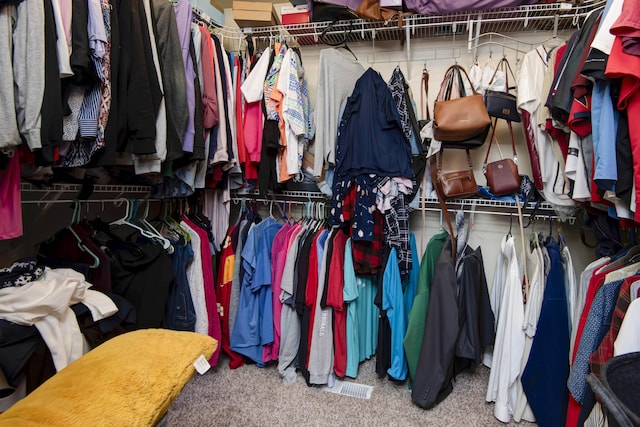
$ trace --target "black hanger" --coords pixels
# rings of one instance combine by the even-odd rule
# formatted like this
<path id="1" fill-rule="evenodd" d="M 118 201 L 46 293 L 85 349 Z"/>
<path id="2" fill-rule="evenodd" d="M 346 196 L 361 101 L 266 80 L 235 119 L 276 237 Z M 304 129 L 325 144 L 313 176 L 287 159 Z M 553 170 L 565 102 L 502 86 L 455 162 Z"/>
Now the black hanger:
<path id="1" fill-rule="evenodd" d="M 344 30 L 342 39 L 337 42 L 332 42 L 327 39 L 327 34 L 331 28 L 332 29 L 336 22 L 337 21 L 333 21 L 324 29 L 320 35 L 320 40 L 326 45 L 338 48 L 343 48 L 349 52 L 353 56 L 356 61 L 358 61 L 358 59 L 354 53 L 350 48 L 347 43 L 348 40 L 353 28 L 352 24 L 350 23 L 348 28 Z"/>

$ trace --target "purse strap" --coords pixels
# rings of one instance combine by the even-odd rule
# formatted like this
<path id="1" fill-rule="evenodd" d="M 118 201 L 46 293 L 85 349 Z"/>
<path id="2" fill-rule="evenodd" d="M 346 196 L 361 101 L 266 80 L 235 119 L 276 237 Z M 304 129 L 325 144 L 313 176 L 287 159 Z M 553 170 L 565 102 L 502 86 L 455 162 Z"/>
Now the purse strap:
<path id="1" fill-rule="evenodd" d="M 432 178 L 438 199 L 441 208 L 441 212 L 447 224 L 452 246 L 452 261 L 455 266 L 457 251 L 457 240 L 454 233 L 448 209 L 440 187 L 437 183 L 437 178 L 441 171 L 441 159 L 443 152 L 442 148 L 436 155 L 431 157 Z M 468 149 L 467 151 L 469 156 Z"/>
<path id="2" fill-rule="evenodd" d="M 486 172 L 486 168 L 490 152 L 494 138 L 495 134 L 495 130 L 497 126 L 497 117 L 491 124 L 491 134 L 485 158 L 483 164 L 483 172 Z M 514 135 L 511 122 L 506 120 L 510 134 L 512 149 L 514 163 L 517 165 L 518 163 L 517 155 L 515 145 Z M 498 146 L 498 141 L 496 141 L 496 145 Z"/>
<path id="3" fill-rule="evenodd" d="M 427 120 L 431 120 L 430 111 L 428 105 L 428 88 L 429 74 L 425 67 L 422 73 L 422 77 L 421 84 L 422 88 L 421 93 L 421 107 L 424 111 L 424 116 Z"/>
<path id="4" fill-rule="evenodd" d="M 436 101 L 445 101 L 450 99 L 454 86 L 454 81 L 457 80 L 457 85 L 459 90 L 460 98 L 465 96 L 464 82 L 462 78 L 462 73 L 465 76 L 471 88 L 473 96 L 479 94 L 475 89 L 465 69 L 458 64 L 451 66 L 446 72 Z"/>
<path id="5" fill-rule="evenodd" d="M 516 86 L 510 87 L 509 84 L 509 75 L 510 73 L 514 81 L 516 81 L 515 75 L 512 70 L 512 69 L 505 55 L 500 61 L 496 67 L 488 85 L 490 87 L 496 75 L 498 70 L 502 70 L 505 75 L 505 80 L 506 90 L 507 94 L 511 89 L 516 89 Z"/>

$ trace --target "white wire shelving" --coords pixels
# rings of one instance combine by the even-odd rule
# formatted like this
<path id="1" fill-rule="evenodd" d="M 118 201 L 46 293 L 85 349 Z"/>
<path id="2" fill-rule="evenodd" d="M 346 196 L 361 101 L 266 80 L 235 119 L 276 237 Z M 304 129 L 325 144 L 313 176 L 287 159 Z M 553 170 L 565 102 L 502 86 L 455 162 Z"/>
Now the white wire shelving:
<path id="1" fill-rule="evenodd" d="M 218 29 L 225 38 L 244 39 L 248 34 L 256 39 L 271 40 L 277 37 L 294 37 L 300 45 L 308 45 L 321 44 L 320 36 L 324 33 L 324 39 L 331 43 L 338 43 L 348 33 L 348 42 L 369 41 L 381 41 L 422 39 L 462 35 L 468 33 L 492 32 L 502 34 L 529 32 L 549 32 L 556 34 L 560 31 L 576 29 L 591 12 L 604 7 L 606 0 L 589 0 L 576 4 L 562 2 L 544 3 L 484 11 L 465 11 L 432 16 L 420 15 L 412 15 L 385 21 L 377 21 L 361 19 L 333 22 L 316 22 L 300 24 L 245 28 L 232 30 L 226 27 Z"/>

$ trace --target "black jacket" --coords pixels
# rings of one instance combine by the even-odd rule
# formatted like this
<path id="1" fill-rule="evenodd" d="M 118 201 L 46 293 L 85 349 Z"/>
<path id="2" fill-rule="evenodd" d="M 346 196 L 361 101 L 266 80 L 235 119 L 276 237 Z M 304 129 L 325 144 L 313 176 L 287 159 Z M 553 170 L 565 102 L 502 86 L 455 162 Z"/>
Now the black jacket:
<path id="1" fill-rule="evenodd" d="M 175 274 L 170 260 L 162 247 L 156 246 L 139 246 L 114 240 L 107 243 L 112 257 L 112 284 L 113 292 L 126 298 L 134 307 L 136 311 L 136 328 L 162 328 L 168 297 L 171 289 L 175 284 Z"/>
<path id="2" fill-rule="evenodd" d="M 456 353 L 455 370 L 456 374 L 468 367 L 480 365 L 484 348 L 494 345 L 495 337 L 494 325 L 495 319 L 490 304 L 488 289 L 485 274 L 481 249 L 479 246 L 475 251 L 467 247 L 458 267 L 460 273 L 458 281 L 459 290 L 458 295 L 458 316 L 459 332 L 456 345 Z"/>
<path id="3" fill-rule="evenodd" d="M 434 269 L 434 274 L 428 311 L 419 360 L 411 396 L 414 403 L 423 408 L 427 409 L 431 408 L 446 398 L 452 392 L 453 365 L 455 348 L 458 332 L 457 285 L 455 270 L 452 261 L 452 250 L 451 239 L 447 238 Z"/>

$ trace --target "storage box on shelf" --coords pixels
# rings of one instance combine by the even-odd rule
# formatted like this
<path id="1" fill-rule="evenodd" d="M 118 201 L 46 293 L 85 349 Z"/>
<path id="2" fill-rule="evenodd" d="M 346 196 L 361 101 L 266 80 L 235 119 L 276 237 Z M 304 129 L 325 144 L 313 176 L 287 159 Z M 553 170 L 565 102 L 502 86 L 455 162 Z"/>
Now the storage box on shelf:
<path id="1" fill-rule="evenodd" d="M 281 8 L 281 21 L 282 25 L 302 24 L 310 22 L 309 7 L 305 5 L 303 6 L 289 6 Z"/>
<path id="2" fill-rule="evenodd" d="M 234 20 L 240 28 L 251 27 L 258 27 L 271 26 L 275 25 L 277 21 L 272 2 L 257 2 L 233 0 L 233 16 Z"/>

